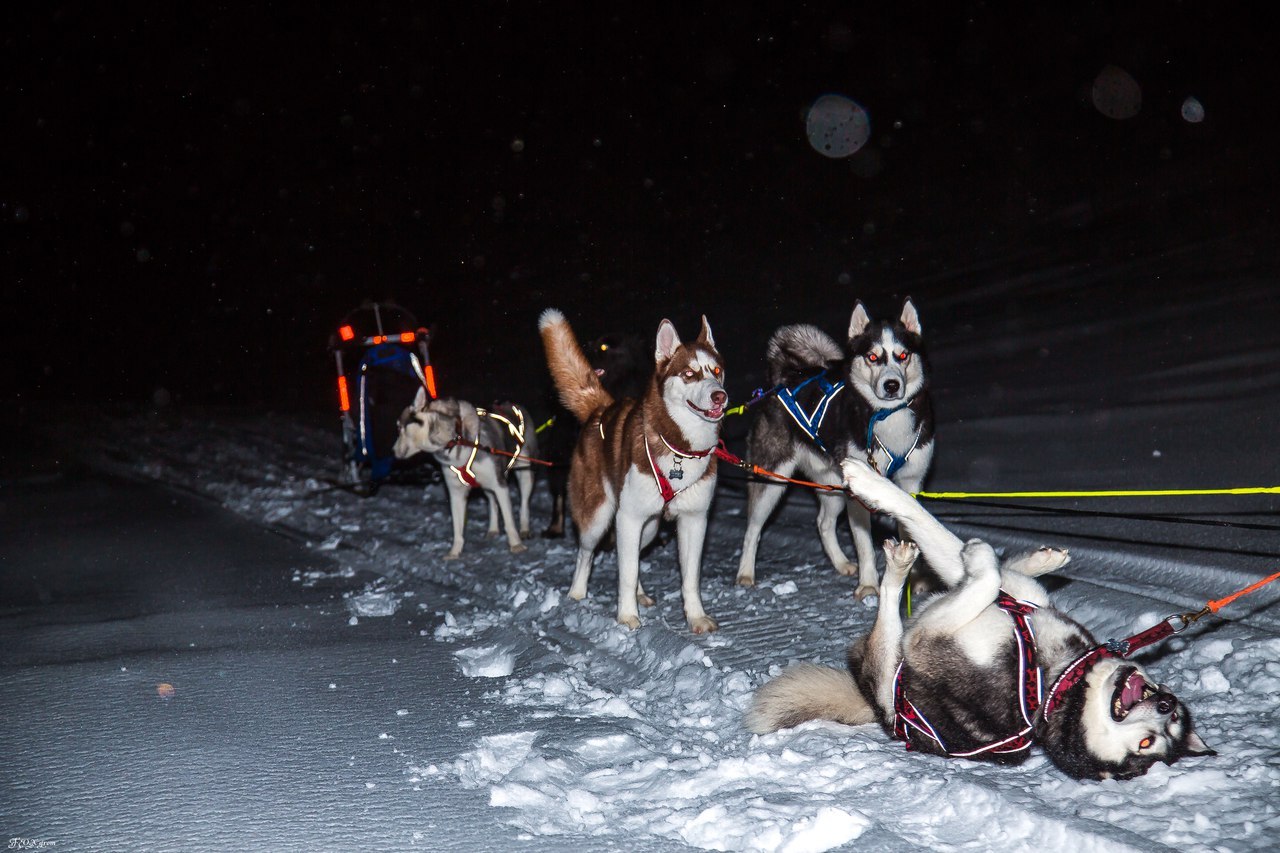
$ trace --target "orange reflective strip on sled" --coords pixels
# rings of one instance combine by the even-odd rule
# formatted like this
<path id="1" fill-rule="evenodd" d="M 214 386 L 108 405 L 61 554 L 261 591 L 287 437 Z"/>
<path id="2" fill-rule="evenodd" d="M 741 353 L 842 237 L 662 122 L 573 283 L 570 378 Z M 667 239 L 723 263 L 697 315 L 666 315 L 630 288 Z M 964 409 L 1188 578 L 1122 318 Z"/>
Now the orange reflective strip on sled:
<path id="1" fill-rule="evenodd" d="M 341 411 L 346 412 L 350 410 L 350 404 L 347 384 L 347 380 L 345 376 L 338 376 L 338 388 Z"/>

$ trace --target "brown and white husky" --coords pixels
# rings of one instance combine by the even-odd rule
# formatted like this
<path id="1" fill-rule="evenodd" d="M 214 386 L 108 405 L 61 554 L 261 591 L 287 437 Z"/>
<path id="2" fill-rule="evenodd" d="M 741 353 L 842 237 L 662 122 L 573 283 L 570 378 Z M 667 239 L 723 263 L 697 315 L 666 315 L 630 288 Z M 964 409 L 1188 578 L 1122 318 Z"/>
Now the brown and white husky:
<path id="1" fill-rule="evenodd" d="M 663 517 L 676 520 L 683 605 L 687 621 L 694 634 L 715 631 L 718 624 L 704 611 L 700 596 L 700 565 L 708 514 L 716 483 L 715 450 L 728 399 L 723 386 L 724 367 L 705 316 L 697 340 L 685 345 L 670 320 L 661 321 L 656 336 L 654 373 L 641 399 L 614 400 L 600 383 L 562 312 L 547 308 L 538 319 L 549 368 L 564 406 L 583 424 L 570 467 L 569 496 L 572 515 L 578 531 L 579 549 L 569 596 L 577 601 L 585 598 L 594 552 L 612 524 L 615 529 L 619 581 L 617 621 L 631 628 L 639 628 L 638 604 L 653 605 L 653 600 L 644 593 L 639 577 L 640 551 L 653 540 Z"/>

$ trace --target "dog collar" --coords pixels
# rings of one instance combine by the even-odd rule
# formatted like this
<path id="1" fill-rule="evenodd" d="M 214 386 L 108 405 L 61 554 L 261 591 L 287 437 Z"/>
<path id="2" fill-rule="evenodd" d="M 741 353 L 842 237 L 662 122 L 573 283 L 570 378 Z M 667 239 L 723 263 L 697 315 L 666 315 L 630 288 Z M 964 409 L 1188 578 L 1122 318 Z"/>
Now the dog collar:
<path id="1" fill-rule="evenodd" d="M 954 751 L 949 749 L 921 711 L 907 697 L 903 679 L 903 665 L 899 665 L 894 681 L 894 736 L 903 742 L 907 749 L 914 749 L 913 738 L 917 733 L 931 739 L 946 756 L 960 758 L 977 758 L 987 753 L 1000 755 L 1014 753 L 1029 749 L 1033 741 L 1034 717 L 1040 705 L 1042 693 L 1042 671 L 1036 664 L 1036 646 L 1035 637 L 1029 617 L 1038 607 L 1032 603 L 1016 599 L 1001 589 L 994 604 L 1012 617 L 1018 655 L 1018 696 L 1023 725 L 1017 732 L 1005 738 L 970 750 Z"/>
<path id="2" fill-rule="evenodd" d="M 659 440 L 677 457 L 674 469 L 672 470 L 670 479 L 659 470 L 651 452 L 647 435 L 644 438 L 645 449 L 652 473 L 656 481 L 664 503 L 668 503 L 675 497 L 678 492 L 671 484 L 671 479 L 683 479 L 684 475 L 681 465 L 682 459 L 701 459 L 716 451 L 716 447 L 697 452 L 683 451 L 672 446 L 660 433 Z"/>
<path id="3" fill-rule="evenodd" d="M 1078 657 L 1067 666 L 1055 681 L 1043 706 L 1043 716 L 1047 720 L 1065 693 L 1083 680 L 1092 666 L 1101 660 L 1109 657 L 1126 658 L 1139 649 L 1157 642 L 1177 632 L 1172 620 L 1181 617 L 1171 616 L 1150 628 L 1123 640 L 1110 639 Z"/>

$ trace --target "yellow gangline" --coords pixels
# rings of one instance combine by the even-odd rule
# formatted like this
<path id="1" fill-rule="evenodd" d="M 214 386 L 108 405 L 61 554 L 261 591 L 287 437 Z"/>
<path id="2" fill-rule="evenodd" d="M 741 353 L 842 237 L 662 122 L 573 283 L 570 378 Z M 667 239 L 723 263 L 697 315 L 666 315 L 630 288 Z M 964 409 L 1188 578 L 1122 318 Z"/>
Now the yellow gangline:
<path id="1" fill-rule="evenodd" d="M 1280 494 L 1280 485 L 1269 487 L 1245 487 L 1210 489 L 1109 490 L 1069 491 L 972 492 L 919 492 L 914 494 L 918 498 L 945 500 L 958 500 L 978 498 L 988 499 L 1051 498 L 1139 497 L 1218 495 Z"/>

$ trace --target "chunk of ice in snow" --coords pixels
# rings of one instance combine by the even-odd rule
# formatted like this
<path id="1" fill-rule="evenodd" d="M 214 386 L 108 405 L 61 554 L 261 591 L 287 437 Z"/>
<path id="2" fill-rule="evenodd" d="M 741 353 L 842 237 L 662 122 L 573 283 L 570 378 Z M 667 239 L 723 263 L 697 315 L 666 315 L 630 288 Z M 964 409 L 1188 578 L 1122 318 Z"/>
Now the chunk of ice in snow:
<path id="1" fill-rule="evenodd" d="M 399 607 L 399 599 L 390 592 L 376 592 L 370 591 L 348 599 L 348 607 L 354 616 L 377 617 L 383 617 L 393 615 Z"/>
<path id="2" fill-rule="evenodd" d="M 784 582 L 775 584 L 771 587 L 776 596 L 785 596 L 795 594 L 798 590 L 798 586 L 794 580 L 789 580 Z"/>
<path id="3" fill-rule="evenodd" d="M 464 674 L 470 677 L 504 677 L 510 675 L 514 668 L 515 655 L 509 650 L 492 646 L 459 649 L 455 654 Z"/>

